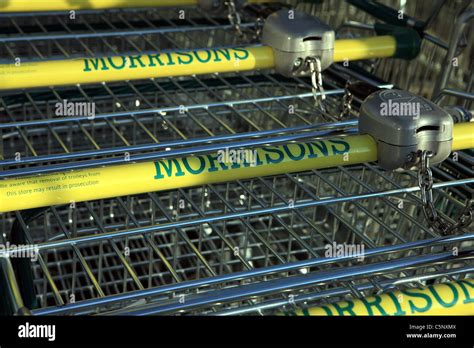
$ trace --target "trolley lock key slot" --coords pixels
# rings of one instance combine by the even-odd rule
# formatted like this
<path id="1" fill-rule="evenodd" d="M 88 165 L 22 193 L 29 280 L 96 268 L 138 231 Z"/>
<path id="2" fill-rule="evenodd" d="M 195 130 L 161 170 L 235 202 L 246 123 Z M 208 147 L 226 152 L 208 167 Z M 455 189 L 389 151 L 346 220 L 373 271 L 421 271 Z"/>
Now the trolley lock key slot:
<path id="1" fill-rule="evenodd" d="M 433 177 L 430 165 L 442 162 L 448 157 L 453 147 L 453 118 L 448 111 L 425 99 L 406 91 L 396 90 L 382 90 L 372 94 L 362 103 L 359 122 L 359 131 L 373 137 L 377 145 L 377 160 L 380 166 L 389 170 L 400 168 L 409 168 L 416 164 L 419 164 L 418 175 L 418 183 L 424 216 L 429 227 L 441 235 L 449 235 L 468 226 L 474 218 L 473 200 L 468 200 L 454 223 L 442 218 L 436 209 L 433 196 Z"/>
<path id="2" fill-rule="evenodd" d="M 407 168 L 411 167 L 419 162 L 419 154 L 426 151 L 431 153 L 430 163 L 435 164 L 443 161 L 450 155 L 453 139 L 453 119 L 449 113 L 435 104 L 423 98 L 406 91 L 398 90 L 381 90 L 372 94 L 362 103 L 359 122 L 359 131 L 372 136 L 377 141 L 377 156 L 379 165 L 385 169 L 391 170 L 399 168 Z"/>
<path id="3" fill-rule="evenodd" d="M 327 69 L 333 62 L 335 39 L 335 32 L 326 24 L 316 17 L 300 12 L 290 12 L 287 10 L 281 10 L 269 16 L 266 21 L 263 29 L 262 38 L 262 44 L 269 46 L 273 49 L 275 60 L 275 69 L 281 74 L 287 77 L 298 76 L 310 73 L 309 64 L 306 64 L 308 59 L 313 58 L 320 60 L 321 71 Z"/>

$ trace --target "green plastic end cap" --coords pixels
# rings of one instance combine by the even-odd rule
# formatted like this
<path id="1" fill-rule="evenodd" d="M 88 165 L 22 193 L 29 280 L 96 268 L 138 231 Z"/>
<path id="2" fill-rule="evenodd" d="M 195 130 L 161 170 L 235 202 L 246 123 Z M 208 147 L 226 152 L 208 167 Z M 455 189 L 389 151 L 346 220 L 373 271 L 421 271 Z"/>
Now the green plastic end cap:
<path id="1" fill-rule="evenodd" d="M 421 43 L 422 41 L 417 31 L 411 28 L 402 27 L 388 24 L 376 23 L 374 27 L 375 30 L 378 35 L 391 35 L 395 37 L 397 44 L 396 51 L 393 57 L 398 58 L 409 60 L 416 58 L 420 51 Z"/>

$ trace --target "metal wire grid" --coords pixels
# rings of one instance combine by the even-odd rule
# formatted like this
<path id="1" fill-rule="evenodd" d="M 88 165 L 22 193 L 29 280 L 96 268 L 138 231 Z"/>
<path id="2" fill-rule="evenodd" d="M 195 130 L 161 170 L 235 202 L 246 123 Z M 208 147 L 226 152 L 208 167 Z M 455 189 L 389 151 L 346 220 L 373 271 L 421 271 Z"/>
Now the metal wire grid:
<path id="1" fill-rule="evenodd" d="M 453 1 L 439 0 L 435 1 L 429 0 L 406 1 L 388 0 L 378 0 L 378 2 L 386 5 L 406 15 L 426 23 L 424 38 L 418 57 L 409 61 L 387 59 L 374 61 L 364 64 L 364 68 L 382 80 L 389 81 L 400 88 L 431 99 L 440 96 L 434 95 L 436 85 L 440 76 L 450 62 L 446 60 L 446 54 L 450 45 L 456 44 L 456 51 L 457 65 L 448 78 L 449 86 L 456 91 L 468 92 L 472 95 L 473 87 L 472 63 L 474 59 L 474 48 L 473 41 L 469 39 L 469 33 L 472 33 L 473 21 L 468 21 L 460 41 L 455 43 L 450 36 L 456 20 L 462 12 L 472 7 L 472 2 L 468 0 L 457 0 Z M 374 23 L 378 21 L 374 17 L 342 0 L 337 0 L 314 5 L 298 1 L 292 1 L 293 4 L 297 4 L 297 8 L 317 16 L 335 28 L 339 37 L 349 37 L 370 35 Z M 472 110 L 472 96 L 468 99 L 464 98 L 456 98 L 456 94 L 452 93 L 443 102 L 447 105 L 461 105 Z"/>
<path id="2" fill-rule="evenodd" d="M 48 248 L 41 253 L 45 266 L 35 265 L 36 283 L 43 307 L 63 305 L 73 293 L 78 307 L 73 304 L 38 311 L 38 314 L 63 313 L 78 309 L 83 313 L 107 312 L 127 304 L 127 291 L 137 291 L 135 300 L 151 297 L 155 303 L 150 313 L 166 313 L 188 308 L 197 294 L 216 289 L 211 283 L 220 279 L 217 289 L 227 289 L 238 284 L 241 298 L 248 294 L 242 285 L 274 280 L 288 290 L 295 291 L 292 282 L 297 274 L 310 274 L 304 278 L 320 276 L 321 271 L 327 271 L 325 283 L 310 282 L 300 295 L 313 293 L 333 288 L 340 278 L 352 278 L 349 282 L 340 284 L 349 290 L 361 281 L 370 282 L 375 289 L 384 289 L 391 283 L 403 282 L 404 277 L 413 277 L 413 282 L 436 277 L 439 282 L 445 272 L 466 276 L 458 270 L 472 268 L 472 257 L 449 260 L 441 244 L 432 240 L 436 235 L 425 227 L 420 216 L 418 197 L 410 194 L 402 194 L 404 209 L 399 208 L 401 202 L 387 196 L 339 204 L 300 208 L 298 204 L 318 202 L 320 198 L 339 197 L 403 186 L 405 180 L 412 186 L 415 178 L 411 175 L 387 176 L 369 164 L 359 167 L 309 172 L 180 190 L 162 194 L 150 194 L 77 205 L 76 209 L 52 208 L 44 220 L 28 230 L 41 242 L 80 237 L 89 238 L 98 234 L 114 232 L 120 237 L 99 242 L 90 241 L 73 246 Z M 341 243 L 364 243 L 369 250 L 378 254 L 370 263 L 355 260 L 324 262 L 319 267 L 295 266 L 288 272 L 259 276 L 259 272 L 270 272 L 271 266 L 290 267 L 290 262 L 309 262 L 324 255 L 323 246 L 334 241 Z M 437 203 L 453 209 L 458 208 L 458 202 L 446 192 L 438 194 Z M 464 235 L 445 242 L 444 247 L 461 246 L 460 241 L 470 239 L 473 235 Z M 430 267 L 409 269 L 410 261 L 417 265 L 423 262 L 425 255 L 443 263 L 426 261 Z M 359 277 L 349 277 L 350 273 L 361 264 L 368 267 Z M 387 262 L 385 274 L 376 268 L 377 262 Z M 414 249 L 410 242 L 420 241 L 425 248 Z M 234 301 L 220 309 L 243 307 Z M 131 237 L 124 237 L 138 227 L 144 228 Z M 214 301 L 211 306 L 224 301 L 214 293 Z M 262 283 L 263 290 L 271 293 L 268 283 Z M 241 280 L 236 272 L 249 271 Z M 282 207 L 287 211 L 272 213 L 273 209 Z M 121 255 L 128 245 L 130 256 Z M 186 295 L 186 301 L 179 303 L 180 294 Z M 269 301 L 264 297 L 257 298 L 259 303 Z M 292 198 L 295 208 L 288 208 Z M 199 306 L 196 310 L 201 313 L 205 307 Z M 368 294 L 373 288 L 364 288 Z"/>
<path id="3" fill-rule="evenodd" d="M 62 313 L 123 313 L 142 314 L 165 313 L 270 313 L 288 303 L 287 289 L 295 298 L 296 303 L 319 304 L 349 296 L 358 296 L 394 286 L 414 286 L 419 283 L 468 276 L 472 271 L 472 257 L 468 254 L 454 260 L 442 252 L 452 246 L 468 247 L 472 236 L 467 234 L 440 242 L 431 240 L 438 236 L 424 226 L 419 198 L 403 189 L 417 184 L 414 172 L 386 173 L 368 163 L 363 165 L 277 176 L 81 203 L 72 209 L 68 206 L 51 207 L 42 218 L 26 224 L 20 214 L 7 215 L 2 221 L 3 232 L 8 234 L 14 217 L 21 222 L 31 242 L 42 245 L 39 262 L 34 264 L 35 284 L 40 305 L 35 314 Z M 11 93 L 1 98 L 2 108 L 4 149 L 3 176 L 26 174 L 30 170 L 40 171 L 56 165 L 55 170 L 81 164 L 94 165 L 118 158 L 128 151 L 136 157 L 170 146 L 182 152 L 191 141 L 204 138 L 219 145 L 246 131 L 261 137 L 269 130 L 300 132 L 316 123 L 335 120 L 341 101 L 336 97 L 328 97 L 329 115 L 323 115 L 315 110 L 306 79 L 287 80 L 267 72 L 258 72 L 79 86 Z M 101 115 L 95 120 L 54 118 L 53 105 L 66 97 L 70 100 L 94 100 Z M 353 260 L 322 260 L 323 246 L 331 242 L 364 243 L 373 255 L 367 263 Z M 452 186 L 435 192 L 436 203 L 447 216 L 455 216 L 472 190 Z M 169 38 L 169 33 L 160 34 L 174 48 L 189 48 L 191 33 L 198 29 L 179 28 L 180 39 Z M 229 28 L 214 22 L 215 29 L 206 28 L 206 38 L 219 36 L 213 32 L 223 32 L 221 41 L 212 41 L 212 47 L 236 39 Z M 380 193 L 348 202 L 345 197 L 376 191 Z M 55 39 L 44 38 L 42 45 L 61 47 Z M 455 179 L 454 174 L 437 170 L 446 182 Z M 91 52 L 101 51 L 80 38 L 79 42 Z M 334 82 L 325 78 L 335 95 L 342 92 Z M 23 155 L 21 165 L 11 160 L 17 151 Z M 383 193 L 392 188 L 400 191 L 396 198 Z M 333 198 L 333 204 L 320 204 L 320 198 Z M 188 106 L 186 112 L 180 113 L 179 101 Z M 296 106 L 295 114 L 288 114 L 289 106 Z M 366 267 L 357 274 L 357 267 Z"/>
<path id="4" fill-rule="evenodd" d="M 246 77 L 239 80 L 222 78 L 217 75 L 208 79 L 196 79 L 183 82 L 178 79 L 171 79 L 158 83 L 154 80 L 135 82 L 101 84 L 90 87 L 70 87 L 14 93 L 4 96 L 1 103 L 2 117 L 8 122 L 15 121 L 5 126 L 4 134 L 11 144 L 17 144 L 10 150 L 26 155 L 22 164 L 27 164 L 29 160 L 37 161 L 41 160 L 42 154 L 53 155 L 55 160 L 61 159 L 61 155 L 79 151 L 96 150 L 100 147 L 118 147 L 117 143 L 123 142 L 125 146 L 136 145 L 151 140 L 158 143 L 157 132 L 160 140 L 182 138 L 179 128 L 170 121 L 176 122 L 190 116 L 203 127 L 197 127 L 197 132 L 186 135 L 186 138 L 195 137 L 205 132 L 198 133 L 206 125 L 201 122 L 203 105 L 194 117 L 194 111 L 183 113 L 181 109 L 192 101 L 193 106 L 203 100 L 210 103 L 206 95 L 212 93 L 222 99 L 231 83 L 247 84 L 252 85 L 252 81 Z M 35 40 L 17 46 L 7 39 L 3 42 L 11 56 L 11 60 L 25 52 L 24 47 L 33 47 L 32 51 L 44 58 L 37 47 L 41 47 L 53 54 L 63 53 L 67 57 L 72 56 L 68 52 L 70 46 L 80 47 L 85 50 L 81 53 L 93 55 L 101 49 L 116 53 L 134 49 L 136 53 L 141 53 L 148 45 L 156 50 L 172 45 L 176 48 L 186 48 L 216 46 L 220 42 L 231 42 L 235 39 L 229 25 L 222 25 L 202 14 L 198 22 L 203 22 L 203 18 L 214 25 L 210 31 L 208 25 L 200 25 L 191 19 L 187 19 L 183 26 L 177 26 L 163 14 L 159 16 L 154 11 L 152 17 L 157 17 L 169 27 L 153 28 L 154 34 L 144 34 L 143 31 L 132 30 L 134 37 L 115 31 L 114 36 L 127 44 L 122 44 L 122 50 L 118 50 L 110 41 L 109 33 L 94 31 L 94 42 L 88 42 L 92 38 L 77 37 L 70 27 L 64 26 L 69 34 L 63 35 L 59 41 L 58 36 L 36 36 Z M 83 123 L 76 119 L 60 120 L 54 116 L 55 103 L 64 99 L 71 101 L 87 101 L 95 103 L 97 111 L 101 113 L 96 122 Z M 88 28 L 93 28 L 92 22 L 111 23 L 102 12 L 88 19 L 88 15 L 79 17 L 78 21 Z M 216 114 L 211 115 L 215 122 L 208 127 L 225 127 L 225 117 L 221 114 L 230 112 L 223 102 L 221 110 L 216 109 Z M 151 25 L 152 19 L 145 18 L 143 13 L 130 12 L 115 14 L 129 27 L 133 26 L 125 18 L 140 18 Z M 261 79 L 259 91 L 251 91 L 255 95 L 260 94 L 269 97 L 267 84 L 271 83 L 271 79 Z M 38 17 L 50 22 L 62 21 L 60 16 Z M 195 88 L 197 93 L 194 98 L 182 88 Z M 11 18 L 19 32 L 23 32 L 17 18 Z M 14 158 L 14 154 L 5 148 L 5 158 Z M 132 139 L 126 139 L 120 132 L 130 132 Z M 170 10 L 168 16 L 175 18 L 177 10 Z M 134 128 L 127 131 L 122 130 L 126 126 Z M 96 156 L 89 152 L 81 156 Z M 208 84 L 218 85 L 211 90 Z M 138 47 L 135 42 L 146 43 Z M 159 44 L 166 39 L 167 45 Z M 46 24 L 37 24 L 44 29 Z M 110 127 L 105 132 L 103 126 Z M 203 29 L 208 34 L 202 35 Z M 128 148 L 120 152 L 134 149 Z M 8 165 L 8 161 L 1 164 Z"/>
<path id="5" fill-rule="evenodd" d="M 228 44 L 235 43 L 236 36 L 226 18 L 212 18 L 197 8 L 191 7 L 180 8 L 138 9 L 95 11 L 76 11 L 72 19 L 70 13 L 53 14 L 49 13 L 42 14 L 0 15 L 2 32 L 6 34 L 1 41 L 2 51 L 7 53 L 0 58 L 10 63 L 15 62 L 15 58 L 26 60 L 73 58 L 74 57 L 92 57 L 110 54 L 136 54 L 150 51 L 163 50 L 173 47 L 183 47 L 188 49 L 219 46 L 224 42 Z M 247 21 L 242 24 L 243 29 L 256 27 L 255 18 L 247 16 Z"/>

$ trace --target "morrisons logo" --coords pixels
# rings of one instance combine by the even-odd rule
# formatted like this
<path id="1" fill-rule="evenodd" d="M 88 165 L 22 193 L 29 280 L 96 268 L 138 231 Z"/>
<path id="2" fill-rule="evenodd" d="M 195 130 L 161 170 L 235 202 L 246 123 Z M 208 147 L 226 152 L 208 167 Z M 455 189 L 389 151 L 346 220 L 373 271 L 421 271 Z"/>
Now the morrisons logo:
<path id="1" fill-rule="evenodd" d="M 254 168 L 260 166 L 278 164 L 284 161 L 300 161 L 305 159 L 309 159 L 349 154 L 350 149 L 350 145 L 345 139 L 333 139 L 329 140 L 324 140 L 270 147 L 264 147 L 257 150 L 251 159 L 244 156 L 241 160 L 227 162 L 222 160 L 222 153 L 211 155 L 207 155 L 187 157 L 176 159 L 172 159 L 154 162 L 156 170 L 154 178 L 158 180 L 167 178 L 180 177 L 187 175 L 198 175 L 205 172 L 210 173 L 239 169 L 243 167 L 250 167 Z"/>
<path id="2" fill-rule="evenodd" d="M 470 279 L 466 279 L 455 282 L 430 285 L 425 289 L 409 288 L 396 292 L 387 292 L 380 295 L 376 295 L 365 298 L 344 301 L 325 305 L 311 309 L 305 308 L 301 310 L 284 312 L 287 315 L 323 315 L 323 313 L 329 316 L 344 316 L 369 315 L 367 316 L 380 315 L 402 316 L 407 315 L 440 315 L 445 310 L 459 308 L 459 315 L 463 314 L 463 308 L 467 309 L 471 309 L 474 304 L 474 280 Z M 437 327 L 437 329 L 446 329 L 448 328 Z"/>
<path id="3" fill-rule="evenodd" d="M 228 62 L 232 61 L 236 62 L 240 60 L 245 60 L 249 58 L 250 54 L 248 50 L 241 48 L 233 48 L 231 49 L 224 48 L 220 49 L 206 49 L 202 50 L 147 54 L 145 55 L 135 55 L 97 58 L 87 58 L 83 60 L 84 64 L 83 72 L 115 70 L 121 70 L 125 68 L 131 69 L 160 67 L 178 65 L 188 65 L 194 63 L 200 63 L 204 64 L 209 63 Z"/>

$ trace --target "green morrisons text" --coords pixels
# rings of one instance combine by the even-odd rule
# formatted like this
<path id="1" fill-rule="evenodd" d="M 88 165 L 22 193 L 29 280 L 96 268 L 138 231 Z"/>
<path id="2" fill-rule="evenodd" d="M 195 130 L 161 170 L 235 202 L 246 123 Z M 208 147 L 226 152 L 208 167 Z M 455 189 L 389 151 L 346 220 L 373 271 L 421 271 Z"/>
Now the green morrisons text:
<path id="1" fill-rule="evenodd" d="M 216 63 L 224 61 L 233 61 L 246 60 L 250 55 L 248 50 L 241 48 L 233 48 L 231 49 L 224 48 L 220 49 L 208 49 L 192 51 L 184 51 L 138 55 L 121 56 L 97 58 L 88 58 L 84 59 L 84 72 L 115 70 L 121 70 L 125 68 L 131 69 L 163 66 L 184 65 L 188 65 L 194 62 L 201 63 Z"/>
<path id="2" fill-rule="evenodd" d="M 473 294 L 474 286 L 474 281 L 466 279 L 451 283 L 445 283 L 442 285 L 450 288 L 449 295 L 442 297 L 438 291 L 436 286 L 427 286 L 427 292 L 422 292 L 417 289 L 408 289 L 400 291 L 398 296 L 392 292 L 360 299 L 366 309 L 366 313 L 355 312 L 354 308 L 355 302 L 350 300 L 319 307 L 329 316 L 337 315 L 344 316 L 369 315 L 369 316 L 382 315 L 403 316 L 409 314 L 415 315 L 423 313 L 429 313 L 433 307 L 438 308 L 450 308 L 459 305 L 465 305 L 470 304 L 474 306 L 474 298 Z M 396 311 L 390 312 L 388 310 L 387 302 L 392 302 Z M 401 305 L 401 301 L 408 303 L 408 308 L 403 309 Z M 311 315 L 307 308 L 302 310 L 303 315 Z M 295 311 L 287 311 L 285 315 L 297 315 Z M 415 304 L 413 300 L 423 301 L 422 304 Z"/>
<path id="3" fill-rule="evenodd" d="M 259 150 L 253 163 L 249 163 L 246 159 L 232 163 L 227 163 L 220 160 L 220 156 L 216 154 L 191 157 L 198 159 L 198 165 L 191 165 L 188 157 L 158 161 L 154 162 L 156 170 L 155 179 L 161 179 L 173 177 L 180 177 L 188 174 L 197 175 L 206 172 L 210 173 L 220 171 L 225 171 L 231 169 L 238 169 L 242 167 L 252 167 L 282 163 L 286 157 L 293 161 L 300 161 L 306 159 L 311 159 L 321 157 L 325 157 L 348 154 L 350 150 L 350 145 L 345 139 L 332 139 L 303 143 L 291 144 L 296 146 L 291 148 L 287 145 L 272 147 L 264 147 Z"/>

